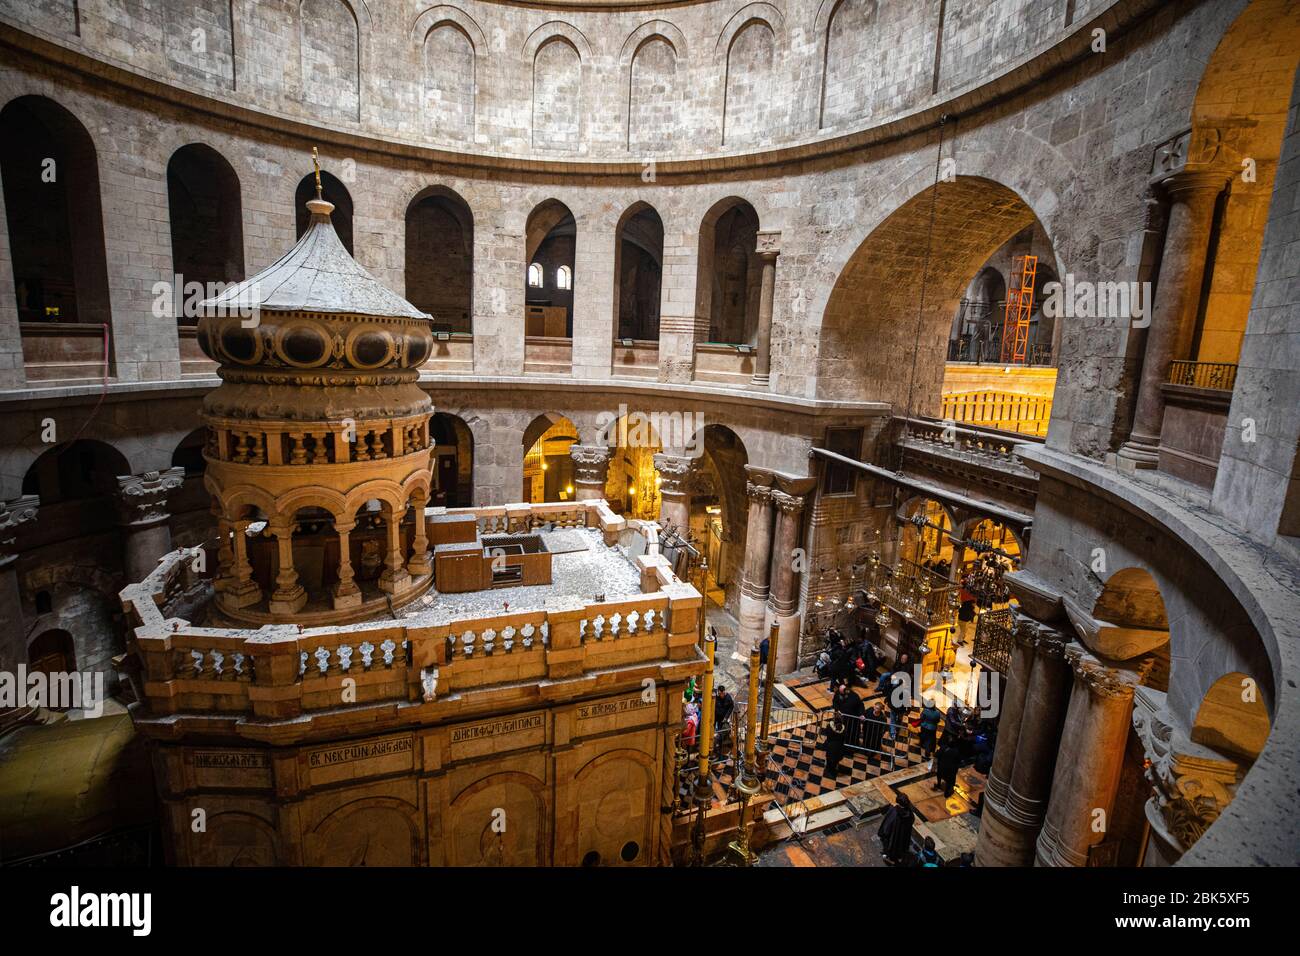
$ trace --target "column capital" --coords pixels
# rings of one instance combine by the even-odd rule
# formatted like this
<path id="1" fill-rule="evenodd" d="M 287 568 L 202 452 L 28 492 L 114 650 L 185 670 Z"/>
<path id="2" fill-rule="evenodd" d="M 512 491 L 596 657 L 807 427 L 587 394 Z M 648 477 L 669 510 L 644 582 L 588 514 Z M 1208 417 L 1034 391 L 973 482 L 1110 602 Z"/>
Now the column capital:
<path id="1" fill-rule="evenodd" d="M 747 496 L 751 502 L 756 502 L 765 506 L 770 503 L 773 494 L 773 490 L 770 486 L 756 483 L 752 481 L 747 481 L 746 486 L 746 492 Z"/>
<path id="2" fill-rule="evenodd" d="M 1080 644 L 1071 643 L 1066 650 L 1066 656 L 1075 674 L 1076 680 L 1084 684 L 1092 696 L 1103 699 L 1128 699 L 1132 697 L 1143 676 L 1143 669 L 1118 668 L 1106 664 Z"/>
<path id="3" fill-rule="evenodd" d="M 20 527 L 36 519 L 40 503 L 38 495 L 24 495 L 9 501 L 0 501 L 0 567 L 15 559 L 14 548 L 18 532 Z"/>
<path id="4" fill-rule="evenodd" d="M 761 258 L 775 260 L 781 253 L 781 232 L 773 230 L 761 230 L 757 233 L 756 254 Z"/>
<path id="5" fill-rule="evenodd" d="M 696 459 L 684 456 L 656 453 L 653 457 L 654 465 L 661 479 L 660 495 L 682 495 L 687 493 L 687 484 L 691 474 L 695 470 Z"/>
<path id="6" fill-rule="evenodd" d="M 784 514 L 796 514 L 803 510 L 806 499 L 802 496 L 788 494 L 779 490 L 773 490 L 771 494 L 772 499 L 777 508 Z"/>
<path id="7" fill-rule="evenodd" d="M 118 476 L 116 499 L 120 523 L 126 526 L 138 528 L 160 523 L 169 517 L 167 510 L 167 497 L 183 484 L 185 473 L 183 468 L 178 466 L 162 471 L 150 471 L 137 475 Z"/>
<path id="8" fill-rule="evenodd" d="M 613 449 L 607 445 L 586 445 L 574 443 L 570 448 L 570 457 L 578 466 L 605 465 L 612 459 Z"/>
<path id="9" fill-rule="evenodd" d="M 1174 202 L 1187 202 L 1199 196 L 1213 200 L 1228 184 L 1235 172 L 1218 166 L 1186 166 L 1158 180 L 1158 184 Z"/>

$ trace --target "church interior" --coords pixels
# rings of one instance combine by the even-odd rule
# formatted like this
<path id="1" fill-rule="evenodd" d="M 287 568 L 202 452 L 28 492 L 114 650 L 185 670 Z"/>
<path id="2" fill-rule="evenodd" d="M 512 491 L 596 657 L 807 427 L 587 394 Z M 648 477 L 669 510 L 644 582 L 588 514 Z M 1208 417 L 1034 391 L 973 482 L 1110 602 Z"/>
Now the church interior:
<path id="1" fill-rule="evenodd" d="M 0 863 L 12 867 L 1260 867 L 1300 863 L 1294 808 L 1300 719 L 1300 0 L 31 0 L 0 2 Z"/>

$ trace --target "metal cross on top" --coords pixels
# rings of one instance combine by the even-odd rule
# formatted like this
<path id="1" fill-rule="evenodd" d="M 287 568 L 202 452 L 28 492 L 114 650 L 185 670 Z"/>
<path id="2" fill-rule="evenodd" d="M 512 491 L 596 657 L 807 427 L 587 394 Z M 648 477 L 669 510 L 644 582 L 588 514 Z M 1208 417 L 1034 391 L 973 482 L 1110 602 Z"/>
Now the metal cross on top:
<path id="1" fill-rule="evenodd" d="M 321 173 L 317 148 L 313 146 L 312 150 L 316 190 L 317 194 L 317 199 L 323 199 L 322 188 Z"/>

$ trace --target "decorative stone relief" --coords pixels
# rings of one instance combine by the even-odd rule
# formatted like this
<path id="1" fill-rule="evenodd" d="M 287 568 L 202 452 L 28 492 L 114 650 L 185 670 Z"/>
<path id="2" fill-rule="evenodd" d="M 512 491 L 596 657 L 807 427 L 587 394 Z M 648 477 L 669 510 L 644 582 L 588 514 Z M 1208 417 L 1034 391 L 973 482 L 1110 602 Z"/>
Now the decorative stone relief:
<path id="1" fill-rule="evenodd" d="M 118 485 L 117 504 L 121 523 L 128 526 L 138 527 L 156 523 L 168 519 L 167 497 L 181 486 L 184 480 L 184 468 L 174 467 L 164 471 L 149 471 L 139 475 L 119 476 Z"/>

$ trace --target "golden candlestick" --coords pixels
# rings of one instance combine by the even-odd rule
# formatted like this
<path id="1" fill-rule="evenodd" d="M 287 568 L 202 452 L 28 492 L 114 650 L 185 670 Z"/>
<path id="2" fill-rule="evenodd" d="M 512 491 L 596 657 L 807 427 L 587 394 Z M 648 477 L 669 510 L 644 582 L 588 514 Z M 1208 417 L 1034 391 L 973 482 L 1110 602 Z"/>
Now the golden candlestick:
<path id="1" fill-rule="evenodd" d="M 755 749 L 757 730 L 760 655 L 758 647 L 753 647 L 750 657 L 749 692 L 746 720 L 745 760 L 735 785 L 741 803 L 737 837 L 727 848 L 739 858 L 741 865 L 752 866 L 758 857 L 749 849 L 748 817 L 749 801 L 760 791 L 760 780 L 756 773 Z"/>
<path id="2" fill-rule="evenodd" d="M 702 866 L 704 861 L 705 817 L 712 800 L 712 787 L 709 758 L 709 750 L 712 744 L 713 718 L 714 713 L 712 689 L 713 685 L 713 672 L 716 642 L 711 634 L 704 638 L 706 669 L 704 674 L 703 703 L 701 710 L 699 740 L 699 756 L 695 787 L 696 817 L 692 832 L 692 866 Z"/>
<path id="3" fill-rule="evenodd" d="M 768 742 L 770 727 L 770 719 L 774 692 L 776 657 L 778 648 L 779 634 L 778 624 L 774 621 L 770 629 L 767 662 L 764 669 L 764 684 L 761 729 L 756 748 L 761 757 L 760 764 L 761 770 L 758 775 L 760 786 L 767 766 L 766 757 L 770 749 Z"/>

